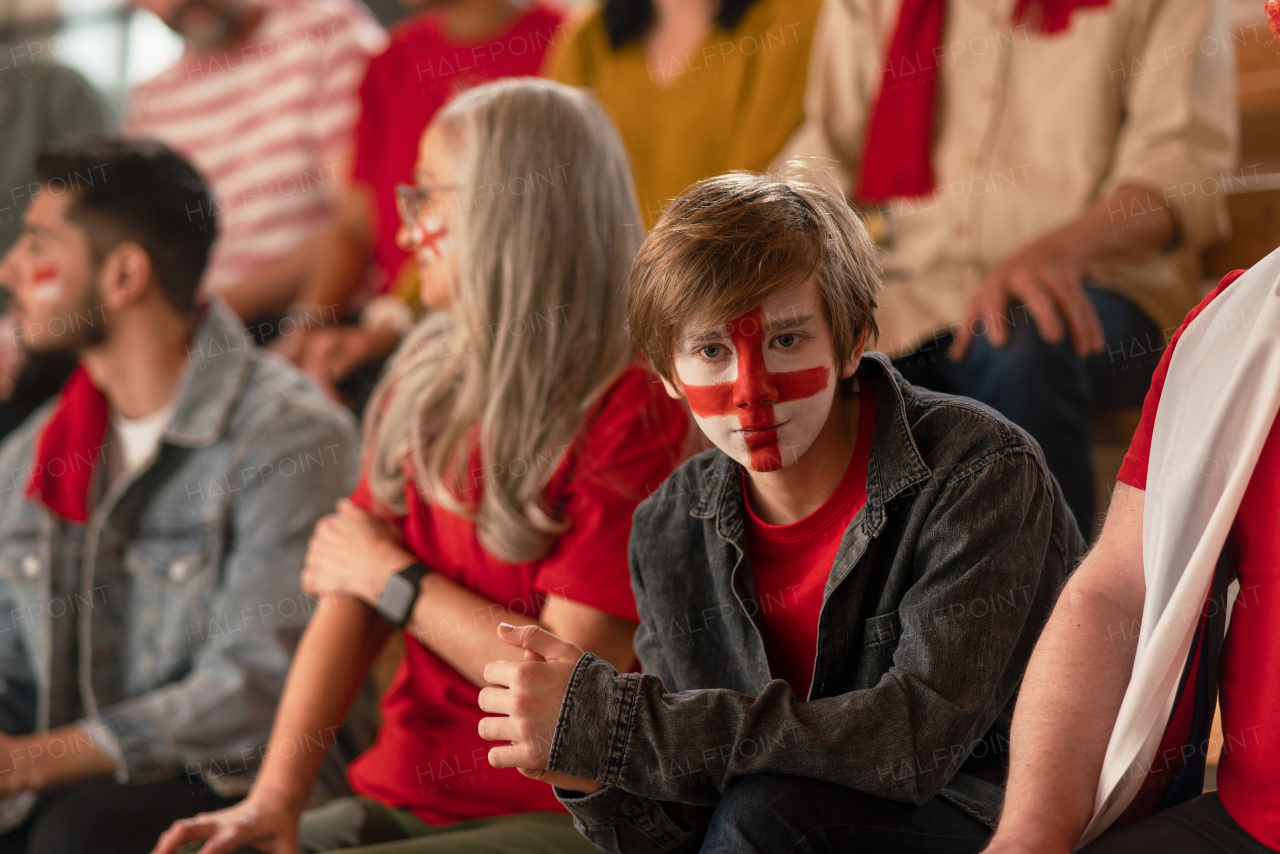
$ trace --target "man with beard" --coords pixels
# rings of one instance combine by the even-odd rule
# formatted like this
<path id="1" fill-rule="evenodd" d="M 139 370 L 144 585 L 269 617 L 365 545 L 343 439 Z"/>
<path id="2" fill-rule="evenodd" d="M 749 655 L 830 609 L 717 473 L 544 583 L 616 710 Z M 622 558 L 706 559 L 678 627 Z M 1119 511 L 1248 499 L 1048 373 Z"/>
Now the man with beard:
<path id="1" fill-rule="evenodd" d="M 274 267 L 297 268 L 296 255 L 310 252 L 305 243 L 326 223 L 347 182 L 352 152 L 352 136 L 359 110 L 358 93 L 369 55 L 381 49 L 386 37 L 366 9 L 353 0 L 138 0 L 138 6 L 156 14 L 186 41 L 185 52 L 173 66 L 132 92 L 125 125 L 127 135 L 162 139 L 194 163 L 213 186 L 212 206 L 180 214 L 196 226 L 207 226 L 210 216 L 218 214 L 221 238 L 213 254 L 204 288 L 223 297 L 238 314 L 283 313 L 292 301 Z"/>
<path id="2" fill-rule="evenodd" d="M 43 150 L 35 164 L 41 189 L 26 212 L 21 240 L 0 260 L 0 282 L 11 289 L 20 342 L 29 353 L 72 352 L 79 364 L 59 397 L 37 412 L 0 446 L 0 798 L 0 852 L 144 852 L 174 819 L 226 805 L 247 790 L 261 756 L 290 659 L 315 602 L 301 595 L 299 579 L 311 528 L 355 482 L 358 443 L 353 422 L 290 366 L 253 348 L 233 315 L 219 302 L 201 306 L 195 296 L 217 230 L 191 227 L 181 212 L 209 204 L 208 188 L 190 165 L 161 143 L 97 138 Z M 316 733 L 312 750 L 330 747 L 335 732 Z"/>

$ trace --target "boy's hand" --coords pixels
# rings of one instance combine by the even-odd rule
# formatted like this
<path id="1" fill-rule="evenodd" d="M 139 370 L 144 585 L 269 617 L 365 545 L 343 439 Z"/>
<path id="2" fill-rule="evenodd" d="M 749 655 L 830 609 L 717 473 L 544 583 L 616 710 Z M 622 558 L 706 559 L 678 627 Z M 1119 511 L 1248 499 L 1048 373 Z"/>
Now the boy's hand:
<path id="1" fill-rule="evenodd" d="M 559 638 L 536 625 L 513 626 L 502 622 L 498 629 L 499 637 L 511 646 L 524 650 L 523 661 L 502 660 L 490 662 L 484 669 L 484 678 L 490 685 L 479 692 L 480 709 L 506 717 L 488 717 L 481 720 L 478 730 L 483 739 L 511 743 L 491 748 L 488 758 L 493 767 L 517 767 L 527 776 L 567 789 L 589 793 L 601 788 L 601 784 L 546 771 L 549 753 L 563 698 L 572 672 L 584 651 L 577 645 Z"/>

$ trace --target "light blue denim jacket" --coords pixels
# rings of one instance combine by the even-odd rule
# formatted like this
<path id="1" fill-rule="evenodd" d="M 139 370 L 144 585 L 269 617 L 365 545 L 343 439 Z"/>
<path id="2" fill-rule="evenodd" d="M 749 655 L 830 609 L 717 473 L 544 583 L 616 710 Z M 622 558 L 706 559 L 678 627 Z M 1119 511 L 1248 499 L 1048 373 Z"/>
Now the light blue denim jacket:
<path id="1" fill-rule="evenodd" d="M 355 484 L 360 446 L 354 420 L 284 361 L 255 349 L 237 319 L 218 302 L 205 312 L 194 336 L 174 413 L 155 455 L 134 474 L 105 489 L 104 464 L 96 465 L 93 507 L 87 525 L 68 522 L 25 495 L 38 441 L 56 401 L 35 414 L 0 447 L 0 730 L 11 734 L 43 731 L 79 720 L 95 744 L 116 757 L 120 782 L 138 783 L 184 775 L 228 796 L 246 791 L 260 762 L 294 650 L 315 603 L 300 590 L 300 575 L 313 526 Z M 58 462 L 60 466 L 85 465 L 84 458 Z"/>

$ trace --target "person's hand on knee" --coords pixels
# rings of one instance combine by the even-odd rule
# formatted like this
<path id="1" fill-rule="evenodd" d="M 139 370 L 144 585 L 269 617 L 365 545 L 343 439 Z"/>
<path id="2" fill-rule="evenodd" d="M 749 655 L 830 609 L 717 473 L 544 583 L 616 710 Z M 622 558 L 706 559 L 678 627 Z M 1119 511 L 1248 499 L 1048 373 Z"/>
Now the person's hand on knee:
<path id="1" fill-rule="evenodd" d="M 958 361 L 966 355 L 975 337 L 986 336 L 995 347 L 1004 346 L 1008 340 L 1008 327 L 1017 323 L 1007 314 L 1013 306 L 1023 305 L 1044 341 L 1055 344 L 1067 339 L 1076 354 L 1082 358 L 1102 351 L 1104 344 L 1102 325 L 1086 293 L 1083 283 L 1085 272 L 1084 265 L 1064 242 L 1050 236 L 1033 242 L 1009 257 L 990 271 L 970 300 L 950 353 L 952 359 Z"/>
<path id="2" fill-rule="evenodd" d="M 267 854 L 298 854 L 298 828 L 302 810 L 281 800 L 251 792 L 245 800 L 229 808 L 177 821 L 161 835 L 151 854 L 233 854 L 247 848 Z"/>

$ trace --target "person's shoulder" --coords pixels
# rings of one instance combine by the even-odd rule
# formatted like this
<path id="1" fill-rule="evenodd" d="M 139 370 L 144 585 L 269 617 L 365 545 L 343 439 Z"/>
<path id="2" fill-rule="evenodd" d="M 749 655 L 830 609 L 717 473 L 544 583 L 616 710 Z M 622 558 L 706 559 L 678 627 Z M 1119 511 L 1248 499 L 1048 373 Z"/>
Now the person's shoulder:
<path id="1" fill-rule="evenodd" d="M 574 14 L 568 10 L 542 2 L 536 2 L 530 6 L 516 24 L 514 28 L 535 31 L 553 31 L 563 26 L 569 25 L 573 22 Z"/>
<path id="2" fill-rule="evenodd" d="M 571 11 L 564 16 L 561 23 L 566 32 L 562 48 L 562 53 L 572 53 L 578 55 L 599 55 L 609 52 L 608 36 L 603 17 L 603 9 L 601 4 L 592 4 L 588 8 Z"/>
<path id="3" fill-rule="evenodd" d="M 912 385 L 894 371 L 890 376 L 903 401 L 910 439 L 933 474 L 954 480 L 972 474 L 998 461 L 1006 461 L 1030 465 L 1047 473 L 1047 468 L 1038 445 L 1027 432 L 992 408 L 971 398 L 932 391 Z M 877 419 L 883 416 L 878 410 Z"/>
<path id="4" fill-rule="evenodd" d="M 273 444 L 311 441 L 316 437 L 338 440 L 354 452 L 358 443 L 358 427 L 350 411 L 324 394 L 303 372 L 286 360 L 269 351 L 257 350 L 253 354 L 243 390 L 228 420 L 228 432 L 234 434 L 240 443 L 257 441 L 254 437 L 273 437 Z"/>
<path id="5" fill-rule="evenodd" d="M 127 105 L 127 112 L 132 117 L 145 110 L 153 99 L 168 91 L 187 88 L 194 85 L 193 77 L 186 72 L 187 63 L 192 60 L 193 54 L 185 48 L 177 60 L 149 78 L 137 84 L 130 90 Z"/>
<path id="6" fill-rule="evenodd" d="M 37 62 L 28 67 L 25 85 L 55 93 L 69 90 L 97 95 L 97 91 L 79 71 L 66 65 L 50 62 Z"/>
<path id="7" fill-rule="evenodd" d="M 20 469 L 25 472 L 30 462 L 34 458 L 37 442 L 60 400 L 60 395 L 55 395 L 51 400 L 47 401 L 30 414 L 22 423 L 0 441 L 0 486 L 12 485 L 11 477 Z"/>
<path id="8" fill-rule="evenodd" d="M 416 13 L 394 24 L 388 32 L 388 44 L 382 56 L 392 57 L 411 56 L 415 53 L 440 47 L 444 44 L 441 32 L 441 23 L 438 13 L 429 10 Z"/>

